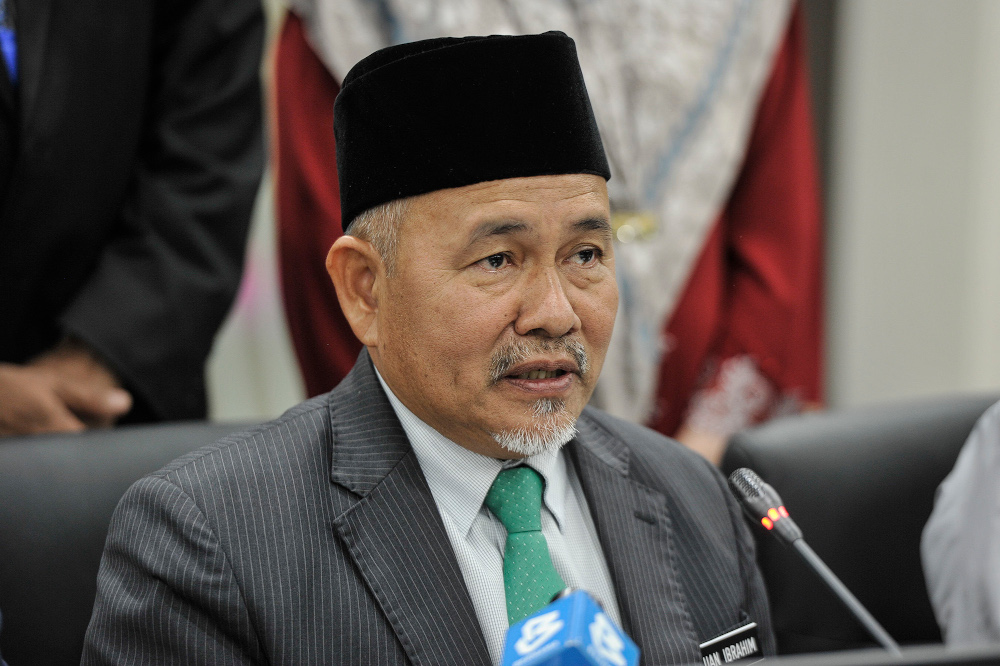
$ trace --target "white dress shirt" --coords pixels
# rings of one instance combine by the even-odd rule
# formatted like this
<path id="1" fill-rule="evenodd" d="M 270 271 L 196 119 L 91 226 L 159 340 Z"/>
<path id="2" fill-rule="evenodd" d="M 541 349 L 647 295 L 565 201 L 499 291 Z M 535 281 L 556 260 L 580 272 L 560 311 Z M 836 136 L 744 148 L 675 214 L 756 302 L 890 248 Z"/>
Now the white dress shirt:
<path id="1" fill-rule="evenodd" d="M 981 416 L 964 445 L 953 469 L 939 487 L 933 511 L 923 531 L 921 547 L 923 564 L 929 595 L 946 643 L 950 645 L 974 645 L 1000 642 L 1000 403 L 996 403 Z"/>
<path id="2" fill-rule="evenodd" d="M 611 578 L 584 495 L 575 471 L 562 450 L 548 452 L 521 460 L 504 461 L 475 453 L 446 438 L 416 416 L 402 404 L 376 371 L 378 377 L 413 448 L 436 503 L 472 601 L 493 663 L 499 664 L 508 627 L 503 575 L 503 555 L 507 530 L 482 502 L 501 469 L 527 463 L 545 480 L 541 524 L 555 568 L 567 586 L 586 590 L 600 603 L 611 618 L 620 626 L 620 619 Z"/>

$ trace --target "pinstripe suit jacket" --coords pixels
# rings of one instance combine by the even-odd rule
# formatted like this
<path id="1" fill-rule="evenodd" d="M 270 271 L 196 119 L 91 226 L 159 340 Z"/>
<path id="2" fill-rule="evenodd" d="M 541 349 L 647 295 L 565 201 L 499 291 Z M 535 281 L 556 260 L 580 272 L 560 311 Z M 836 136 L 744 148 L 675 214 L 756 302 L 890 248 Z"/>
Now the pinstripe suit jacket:
<path id="1" fill-rule="evenodd" d="M 301 404 L 273 422 L 227 438 L 184 457 L 136 483 L 123 498 L 113 518 L 98 579 L 98 593 L 82 663 L 285 664 L 397 664 L 466 666 L 490 663 L 476 615 L 436 506 L 403 430 L 377 380 L 368 355 L 363 351 L 353 371 L 334 391 Z M 754 561 L 751 538 L 720 474 L 696 455 L 652 432 L 587 408 L 579 421 L 580 435 L 567 447 L 584 489 L 615 586 L 625 629 L 643 649 L 643 664 L 700 662 L 699 643 L 751 618 L 759 623 L 765 650 L 774 651 L 766 594 Z"/>

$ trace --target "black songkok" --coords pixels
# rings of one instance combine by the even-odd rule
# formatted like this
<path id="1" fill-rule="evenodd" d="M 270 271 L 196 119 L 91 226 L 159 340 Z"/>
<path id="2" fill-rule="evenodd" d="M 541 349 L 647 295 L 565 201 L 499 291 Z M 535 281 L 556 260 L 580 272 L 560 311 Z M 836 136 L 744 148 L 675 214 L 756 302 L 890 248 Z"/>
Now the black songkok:
<path id="1" fill-rule="evenodd" d="M 371 207 L 400 198 L 492 180 L 529 176 L 585 173 L 610 178 L 610 172 L 572 39 L 563 33 L 554 31 L 538 35 L 441 38 L 414 42 L 381 49 L 357 63 L 346 76 L 335 104 L 334 120 L 343 227 Z"/>

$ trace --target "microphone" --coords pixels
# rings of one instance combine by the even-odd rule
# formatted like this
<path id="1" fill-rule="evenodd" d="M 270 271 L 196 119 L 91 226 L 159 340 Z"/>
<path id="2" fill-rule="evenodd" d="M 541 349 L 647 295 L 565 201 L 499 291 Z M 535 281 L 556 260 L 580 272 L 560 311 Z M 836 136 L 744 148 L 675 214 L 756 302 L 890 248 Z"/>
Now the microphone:
<path id="1" fill-rule="evenodd" d="M 862 604 L 827 566 L 804 540 L 802 530 L 795 524 L 776 490 L 764 481 L 753 471 L 747 468 L 738 468 L 729 477 L 729 486 L 752 521 L 759 522 L 782 542 L 793 547 L 805 561 L 883 648 L 894 655 L 901 656 L 899 646 Z"/>
<path id="2" fill-rule="evenodd" d="M 558 594 L 553 602 L 508 629 L 501 666 L 637 666 L 639 661 L 639 648 L 603 611 L 599 605 L 586 591 L 566 589 Z"/>

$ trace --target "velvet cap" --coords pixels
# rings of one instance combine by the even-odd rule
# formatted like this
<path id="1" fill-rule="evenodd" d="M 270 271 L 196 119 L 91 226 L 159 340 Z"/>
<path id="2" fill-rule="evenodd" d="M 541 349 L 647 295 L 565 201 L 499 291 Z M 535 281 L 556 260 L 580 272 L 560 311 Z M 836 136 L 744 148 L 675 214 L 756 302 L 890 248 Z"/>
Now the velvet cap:
<path id="1" fill-rule="evenodd" d="M 487 181 L 517 177 L 585 173 L 610 178 L 609 167 L 581 71 L 574 41 L 562 32 L 551 31 L 539 35 L 438 38 L 393 46 L 377 51 L 356 64 L 347 75 L 335 103 L 334 120 L 343 227 L 347 227 L 356 216 L 374 206 L 405 197 Z"/>

